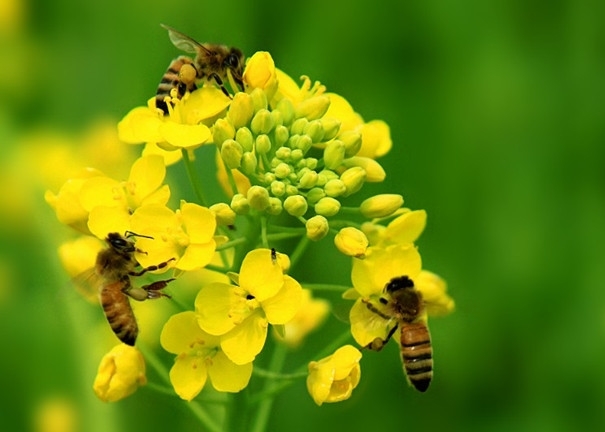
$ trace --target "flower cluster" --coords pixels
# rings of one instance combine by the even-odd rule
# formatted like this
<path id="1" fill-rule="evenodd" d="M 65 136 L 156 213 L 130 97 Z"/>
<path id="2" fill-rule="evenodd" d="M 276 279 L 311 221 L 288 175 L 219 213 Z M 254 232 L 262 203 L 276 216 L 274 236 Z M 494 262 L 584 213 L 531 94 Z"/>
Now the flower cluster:
<path id="1" fill-rule="evenodd" d="M 261 51 L 248 59 L 243 75 L 244 89 L 232 88 L 233 96 L 228 97 L 210 81 L 200 88 L 180 96 L 175 91 L 166 100 L 166 113 L 155 106 L 155 98 L 129 112 L 118 125 L 119 139 L 128 144 L 146 144 L 126 180 L 113 179 L 92 168 L 67 181 L 56 193 L 47 192 L 46 198 L 60 221 L 85 236 L 59 248 L 63 263 L 72 274 L 94 265 L 94 256 L 109 233 L 136 233 L 132 256 L 141 269 L 127 272 L 126 279 L 148 272 L 171 272 L 176 281 L 170 285 L 170 294 L 182 308 L 165 322 L 159 340 L 164 350 L 176 356 L 168 376 L 176 394 L 187 402 L 197 397 L 209 381 L 217 392 L 238 393 L 255 377 L 271 380 L 282 372 L 255 366 L 266 351 L 273 351 L 278 359 L 284 349 L 300 348 L 311 331 L 325 321 L 329 307 L 326 300 L 314 298 L 325 286 L 298 281 L 288 273 L 300 275 L 300 260 L 309 244 L 331 236 L 335 248 L 352 259 L 350 272 L 353 288 L 346 281 L 342 286 L 343 298 L 356 300 L 350 310 L 350 328 L 346 332 L 364 349 L 377 338 L 386 339 L 391 327 L 379 307 L 387 285 L 393 278 L 407 276 L 421 295 L 425 307 L 416 319 L 426 321 L 428 315 L 443 315 L 453 310 L 453 300 L 447 296 L 443 279 L 423 269 L 415 242 L 426 225 L 426 213 L 405 208 L 400 194 L 384 193 L 360 201 L 356 207 L 343 206 L 343 198 L 352 203 L 365 184 L 382 182 L 387 174 L 377 160 L 393 147 L 388 126 L 381 120 L 365 121 L 341 95 L 328 92 L 324 86 L 303 75 L 300 84 L 275 67 L 270 54 Z M 328 357 L 310 356 L 306 387 L 317 405 L 348 399 L 360 381 L 362 352 L 343 340 L 328 348 Z M 137 349 L 118 344 L 103 360 L 94 387 L 99 398 L 108 401 L 120 400 L 145 383 L 144 364 Z M 209 205 L 205 191 L 215 186 L 199 181 L 200 146 L 214 146 L 216 157 L 204 162 L 204 171 L 216 164 L 217 182 L 225 192 L 224 200 Z M 173 196 L 165 166 L 182 164 L 198 200 L 191 203 Z M 223 278 L 196 282 L 193 295 L 187 301 L 180 293 L 187 275 L 203 270 L 220 274 Z M 282 375 L 293 380 L 297 373 Z M 153 283 L 142 289 L 155 290 Z M 341 272 L 348 281 L 349 270 Z M 160 297 L 153 291 L 148 298 Z"/>

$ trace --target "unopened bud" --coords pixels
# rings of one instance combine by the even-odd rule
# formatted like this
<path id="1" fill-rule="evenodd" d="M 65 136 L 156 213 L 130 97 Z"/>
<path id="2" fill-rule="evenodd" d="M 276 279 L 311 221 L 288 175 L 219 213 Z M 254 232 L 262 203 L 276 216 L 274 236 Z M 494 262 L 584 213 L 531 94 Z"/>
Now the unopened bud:
<path id="1" fill-rule="evenodd" d="M 223 118 L 219 118 L 215 123 L 212 129 L 213 133 L 213 141 L 219 149 L 223 142 L 228 139 L 233 139 L 235 135 L 235 129 L 231 123 Z"/>
<path id="2" fill-rule="evenodd" d="M 336 215 L 339 212 L 341 205 L 339 201 L 333 198 L 329 197 L 324 197 L 315 204 L 314 209 L 317 214 L 329 217 Z"/>
<path id="3" fill-rule="evenodd" d="M 267 189 L 261 186 L 256 185 L 250 187 L 247 193 L 247 197 L 249 204 L 251 208 L 260 211 L 264 211 L 269 205 L 269 193 Z"/>
<path id="4" fill-rule="evenodd" d="M 286 185 L 281 181 L 276 181 L 278 180 L 274 181 L 270 184 L 270 186 L 271 194 L 276 197 L 280 197 L 284 195 L 286 192 Z"/>
<path id="5" fill-rule="evenodd" d="M 351 158 L 345 159 L 343 162 L 343 166 L 347 167 L 352 167 L 357 166 L 363 168 L 366 172 L 366 182 L 381 182 L 386 178 L 386 173 L 380 164 L 374 160 L 369 158 L 356 156 Z"/>
<path id="6" fill-rule="evenodd" d="M 301 102 L 296 106 L 295 111 L 295 117 L 299 118 L 304 117 L 309 120 L 319 119 L 326 113 L 329 107 L 330 103 L 329 97 L 324 95 L 314 96 Z"/>
<path id="7" fill-rule="evenodd" d="M 366 177 L 366 173 L 364 169 L 360 167 L 353 167 L 348 169 L 341 174 L 340 179 L 344 184 L 346 188 L 346 193 L 345 191 L 344 196 L 349 196 L 359 191 L 363 185 Z"/>
<path id="8" fill-rule="evenodd" d="M 302 135 L 304 132 L 305 127 L 306 127 L 309 122 L 306 118 L 297 118 L 292 124 L 290 128 L 291 133 L 293 134 Z"/>
<path id="9" fill-rule="evenodd" d="M 268 134 L 273 128 L 275 126 L 274 119 L 271 114 L 267 109 L 261 109 L 256 113 L 252 119 L 251 124 L 251 129 L 254 134 Z"/>
<path id="10" fill-rule="evenodd" d="M 307 171 L 301 176 L 299 181 L 298 184 L 300 188 L 305 189 L 309 189 L 313 188 L 317 184 L 318 174 L 314 171 L 312 171 L 307 168 L 306 169 Z"/>
<path id="11" fill-rule="evenodd" d="M 246 152 L 242 154 L 241 165 L 241 171 L 246 174 L 251 175 L 255 173 L 257 168 L 258 162 L 256 156 L 253 152 Z"/>
<path id="12" fill-rule="evenodd" d="M 360 206 L 360 210 L 363 216 L 367 218 L 378 218 L 390 216 L 398 209 L 402 206 L 404 201 L 402 196 L 397 194 L 381 194 L 369 198 L 363 201 Z"/>
<path id="13" fill-rule="evenodd" d="M 329 231 L 329 224 L 326 218 L 320 215 L 318 215 L 308 219 L 305 225 L 306 229 L 306 234 L 309 239 L 314 241 L 318 241 L 325 237 Z"/>
<path id="14" fill-rule="evenodd" d="M 281 161 L 273 170 L 273 171 L 278 179 L 284 179 L 289 176 L 292 171 L 290 165 L 286 163 L 282 162 Z"/>
<path id="15" fill-rule="evenodd" d="M 286 98 L 282 98 L 278 103 L 275 109 L 282 113 L 283 124 L 287 125 L 291 123 L 294 117 L 294 107 L 290 99 Z"/>
<path id="16" fill-rule="evenodd" d="M 213 205 L 209 208 L 211 212 L 215 215 L 217 223 L 223 226 L 231 226 L 235 224 L 236 213 L 232 209 L 228 204 L 224 203 L 218 203 Z"/>
<path id="17" fill-rule="evenodd" d="M 240 215 L 244 215 L 248 213 L 250 206 L 247 198 L 241 194 L 235 194 L 232 198 L 230 206 L 236 214 Z"/>
<path id="18" fill-rule="evenodd" d="M 338 139 L 344 143 L 345 149 L 345 157 L 348 158 L 355 156 L 361 148 L 362 144 L 362 137 L 360 133 L 353 131 L 347 131 L 339 135 Z"/>
<path id="19" fill-rule="evenodd" d="M 342 195 L 346 193 L 346 187 L 342 180 L 338 179 L 332 179 L 327 182 L 324 187 L 324 190 L 327 196 L 333 197 L 337 197 Z"/>
<path id="20" fill-rule="evenodd" d="M 241 164 L 241 160 L 243 152 L 242 146 L 236 141 L 232 139 L 227 139 L 223 144 L 220 151 L 221 156 L 226 166 L 230 169 L 234 169 L 239 168 Z"/>
<path id="21" fill-rule="evenodd" d="M 259 88 L 255 88 L 250 94 L 251 97 L 253 102 L 254 110 L 258 111 L 262 109 L 267 109 L 268 105 L 267 98 L 267 96 L 263 90 Z"/>
<path id="22" fill-rule="evenodd" d="M 315 204 L 321 199 L 326 196 L 326 195 L 323 189 L 318 187 L 316 187 L 312 189 L 307 193 L 307 200 L 310 205 L 314 205 Z"/>
<path id="23" fill-rule="evenodd" d="M 249 128 L 245 127 L 240 127 L 237 131 L 235 135 L 235 140 L 241 145 L 244 150 L 249 152 L 253 150 L 254 142 L 254 138 Z"/>
<path id="24" fill-rule="evenodd" d="M 322 140 L 326 141 L 330 140 L 336 136 L 340 130 L 341 121 L 335 118 L 323 118 L 321 120 L 323 128 L 324 134 Z"/>
<path id="25" fill-rule="evenodd" d="M 290 136 L 288 129 L 288 128 L 282 125 L 277 125 L 274 131 L 274 137 L 275 145 L 278 146 L 283 146 L 288 140 Z"/>
<path id="26" fill-rule="evenodd" d="M 323 124 L 322 120 L 313 120 L 307 124 L 304 128 L 303 133 L 311 138 L 312 141 L 316 143 L 322 141 L 324 135 Z"/>
<path id="27" fill-rule="evenodd" d="M 342 163 L 344 159 L 345 155 L 345 147 L 343 142 L 339 140 L 331 140 L 326 146 L 324 150 L 324 159 L 325 167 L 329 169 L 335 169 L 339 167 Z"/>
<path id="28" fill-rule="evenodd" d="M 263 134 L 258 136 L 257 137 L 255 143 L 255 148 L 257 153 L 260 154 L 264 154 L 268 153 L 271 149 L 271 144 L 272 144 L 270 139 L 267 135 Z"/>
<path id="29" fill-rule="evenodd" d="M 270 197 L 269 200 L 269 205 L 265 211 L 267 213 L 271 215 L 280 215 L 283 209 L 282 201 L 278 198 L 274 197 Z"/>
<path id="30" fill-rule="evenodd" d="M 242 92 L 238 92 L 234 96 L 227 114 L 227 118 L 234 127 L 236 129 L 247 125 L 250 121 L 254 113 L 254 104 L 252 99 L 249 94 Z"/>
<path id="31" fill-rule="evenodd" d="M 293 195 L 288 197 L 284 202 L 284 209 L 291 215 L 295 217 L 299 217 L 304 215 L 308 209 L 308 205 L 306 199 L 300 195 Z"/>
<path id="32" fill-rule="evenodd" d="M 364 233 L 358 229 L 351 227 L 347 227 L 340 230 L 338 234 L 334 237 L 334 242 L 339 251 L 346 255 L 358 258 L 364 258 L 366 250 L 368 246 L 368 240 Z"/>

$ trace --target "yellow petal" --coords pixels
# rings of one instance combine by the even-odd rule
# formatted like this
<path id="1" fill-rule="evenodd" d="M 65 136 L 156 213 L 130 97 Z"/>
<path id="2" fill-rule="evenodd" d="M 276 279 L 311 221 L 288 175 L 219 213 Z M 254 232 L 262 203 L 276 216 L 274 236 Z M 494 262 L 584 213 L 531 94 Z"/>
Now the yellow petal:
<path id="1" fill-rule="evenodd" d="M 406 212 L 389 223 L 383 234 L 385 241 L 392 243 L 412 243 L 416 241 L 423 231 L 426 225 L 426 221 L 427 215 L 425 210 L 415 210 L 417 211 Z"/>
<path id="2" fill-rule="evenodd" d="M 354 304 L 350 311 L 351 332 L 355 340 L 360 346 L 364 347 L 371 343 L 374 339 L 379 338 L 384 340 L 390 328 L 387 321 L 369 309 L 365 303 L 359 298 Z M 391 326 L 396 325 L 393 322 Z"/>
<path id="3" fill-rule="evenodd" d="M 275 295 L 283 285 L 284 279 L 281 267 L 278 265 L 274 265 L 270 249 L 255 249 L 247 254 L 242 263 L 241 270 L 239 276 L 240 286 L 254 296 L 257 300 L 261 302 Z"/>
<path id="4" fill-rule="evenodd" d="M 192 342 L 194 342 L 208 348 L 219 345 L 220 341 L 216 336 L 210 335 L 202 330 L 199 326 L 195 312 L 191 311 L 187 311 L 171 316 L 164 326 L 160 338 L 161 345 L 167 351 L 174 354 L 180 354 L 191 350 Z"/>
<path id="5" fill-rule="evenodd" d="M 182 203 L 180 211 L 182 222 L 185 227 L 191 243 L 208 243 L 214 235 L 216 227 L 216 219 L 213 212 L 206 208 L 193 203 Z"/>
<path id="6" fill-rule="evenodd" d="M 175 363 L 171 369 L 169 374 L 171 382 L 177 395 L 185 400 L 190 401 L 198 395 L 205 385 L 207 378 L 207 368 L 203 358 L 195 356 L 182 355 L 176 358 Z"/>
<path id="7" fill-rule="evenodd" d="M 176 268 L 186 271 L 192 271 L 203 267 L 210 263 L 214 255 L 216 248 L 216 242 L 211 238 L 210 241 L 204 244 L 190 244 L 185 251 L 177 263 Z"/>
<path id="8" fill-rule="evenodd" d="M 384 155 L 392 148 L 392 143 L 389 126 L 383 121 L 375 120 L 364 124 L 361 129 L 362 139 L 362 147 L 356 156 L 367 157 L 374 159 Z"/>
<path id="9" fill-rule="evenodd" d="M 266 319 L 258 311 L 247 318 L 247 319 L 221 338 L 221 347 L 226 356 L 234 363 L 240 365 L 252 362 L 262 349 L 266 340 L 268 324 Z"/>
<path id="10" fill-rule="evenodd" d="M 99 238 L 103 239 L 111 232 L 125 233 L 130 227 L 129 215 L 126 209 L 118 207 L 109 207 L 101 206 L 93 208 L 89 215 L 88 226 L 90 232 Z"/>
<path id="11" fill-rule="evenodd" d="M 426 305 L 427 313 L 432 316 L 442 316 L 451 313 L 455 307 L 454 300 L 446 293 L 447 287 L 446 282 L 437 275 L 431 272 L 423 270 L 414 280 L 415 286 L 422 294 L 423 299 Z"/>
<path id="12" fill-rule="evenodd" d="M 284 324 L 291 320 L 296 314 L 299 311 L 302 299 L 302 288 L 298 282 L 289 276 L 284 276 L 284 282 L 283 286 L 276 295 L 260 303 L 270 324 Z"/>
<path id="13" fill-rule="evenodd" d="M 242 298 L 234 294 L 232 286 L 222 283 L 211 283 L 203 287 L 199 292 L 195 301 L 195 305 L 198 322 L 201 328 L 207 332 L 214 335 L 222 335 L 232 330 L 235 326 L 234 319 L 240 318 L 234 315 L 232 311 L 238 302 L 244 301 Z"/>
<path id="14" fill-rule="evenodd" d="M 160 187 L 165 177 L 166 171 L 163 159 L 159 156 L 145 156 L 136 160 L 132 165 L 128 182 L 135 189 L 130 193 L 134 193 L 135 199 L 139 202 Z"/>
<path id="15" fill-rule="evenodd" d="M 159 132 L 159 127 L 163 123 L 157 112 L 146 107 L 137 107 L 132 110 L 125 116 L 123 120 L 118 123 L 118 129 L 119 139 L 127 143 L 136 144 L 146 142 L 157 142 L 163 140 Z"/>
<path id="16" fill-rule="evenodd" d="M 163 140 L 176 147 L 189 149 L 198 147 L 202 145 L 211 138 L 211 133 L 208 127 L 202 124 L 198 125 L 180 124 L 172 122 L 164 122 L 160 127 L 160 132 L 163 138 Z"/>
<path id="17" fill-rule="evenodd" d="M 238 392 L 247 386 L 251 376 L 253 367 L 252 363 L 248 363 L 241 365 L 237 365 L 230 360 L 224 353 L 219 351 L 212 359 L 211 365 L 209 366 L 208 371 L 213 386 L 217 391 L 224 392 Z"/>

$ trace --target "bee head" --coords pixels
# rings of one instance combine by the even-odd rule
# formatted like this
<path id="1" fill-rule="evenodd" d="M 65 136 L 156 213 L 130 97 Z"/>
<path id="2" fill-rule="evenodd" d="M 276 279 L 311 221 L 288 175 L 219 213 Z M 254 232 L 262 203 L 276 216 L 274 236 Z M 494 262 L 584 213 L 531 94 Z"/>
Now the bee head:
<path id="1" fill-rule="evenodd" d="M 136 249 L 132 240 L 129 239 L 118 233 L 109 233 L 105 241 L 117 252 L 122 254 L 126 253 L 127 254 L 135 251 Z"/>
<path id="2" fill-rule="evenodd" d="M 243 70 L 244 64 L 244 56 L 240 49 L 235 48 L 231 48 L 228 55 L 225 58 L 223 66 L 231 71 L 234 79 L 239 85 L 242 81 Z"/>
<path id="3" fill-rule="evenodd" d="M 385 291 L 390 294 L 405 289 L 410 288 L 414 288 L 414 283 L 409 277 L 404 275 L 405 276 L 396 277 L 391 280 L 385 287 Z"/>

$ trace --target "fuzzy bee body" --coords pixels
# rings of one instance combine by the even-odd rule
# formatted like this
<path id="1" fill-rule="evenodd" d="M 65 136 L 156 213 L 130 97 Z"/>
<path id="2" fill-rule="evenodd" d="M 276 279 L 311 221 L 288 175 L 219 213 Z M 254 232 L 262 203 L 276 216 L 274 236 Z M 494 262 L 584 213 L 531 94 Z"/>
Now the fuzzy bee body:
<path id="1" fill-rule="evenodd" d="M 170 27 L 161 25 L 168 30 L 171 42 L 178 48 L 184 51 L 195 55 L 194 59 L 185 56 L 181 56 L 171 62 L 158 87 L 156 95 L 156 106 L 168 114 L 168 108 L 165 101 L 166 97 L 171 95 L 172 90 L 175 89 L 178 100 L 188 91 L 194 91 L 197 87 L 196 83 L 202 81 L 214 81 L 221 89 L 225 95 L 231 96 L 224 85 L 224 81 L 228 80 L 230 76 L 238 87 L 243 90 L 244 86 L 242 79 L 244 63 L 244 55 L 239 49 L 218 44 L 200 43 L 180 32 Z"/>
<path id="2" fill-rule="evenodd" d="M 95 267 L 99 282 L 99 299 L 107 320 L 114 333 L 123 343 L 133 346 L 138 335 L 138 327 L 135 315 L 129 300 L 131 298 L 140 301 L 170 296 L 161 292 L 173 279 L 162 280 L 137 288 L 131 286 L 131 277 L 141 275 L 149 271 L 157 270 L 166 267 L 171 260 L 136 271 L 138 264 L 134 256 L 134 252 L 141 252 L 130 237 L 137 235 L 132 233 L 121 234 L 117 233 L 109 233 L 106 239 L 107 247 L 98 253 Z"/>

